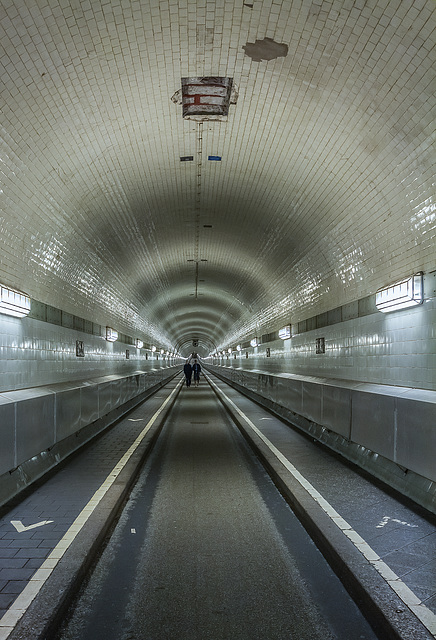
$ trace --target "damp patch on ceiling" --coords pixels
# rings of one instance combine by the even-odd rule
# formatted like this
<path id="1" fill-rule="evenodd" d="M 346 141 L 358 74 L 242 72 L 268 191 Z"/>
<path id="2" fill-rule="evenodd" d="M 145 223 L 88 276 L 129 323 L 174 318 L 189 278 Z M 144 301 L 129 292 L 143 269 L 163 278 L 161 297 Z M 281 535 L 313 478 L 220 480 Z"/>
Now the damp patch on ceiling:
<path id="1" fill-rule="evenodd" d="M 182 114 L 184 119 L 194 120 L 198 121 L 213 120 L 225 121 L 227 118 L 230 104 L 236 104 L 238 96 L 238 91 L 233 82 L 233 78 L 217 77 L 190 77 L 188 78 L 181 78 L 182 88 L 173 95 L 171 99 L 174 103 L 182 106 Z"/>
<path id="2" fill-rule="evenodd" d="M 288 45 L 276 42 L 270 38 L 266 37 L 262 40 L 257 40 L 253 43 L 248 42 L 247 44 L 242 47 L 244 50 L 246 55 L 252 58 L 253 61 L 257 62 L 273 60 L 279 57 L 286 57 L 288 53 Z"/>

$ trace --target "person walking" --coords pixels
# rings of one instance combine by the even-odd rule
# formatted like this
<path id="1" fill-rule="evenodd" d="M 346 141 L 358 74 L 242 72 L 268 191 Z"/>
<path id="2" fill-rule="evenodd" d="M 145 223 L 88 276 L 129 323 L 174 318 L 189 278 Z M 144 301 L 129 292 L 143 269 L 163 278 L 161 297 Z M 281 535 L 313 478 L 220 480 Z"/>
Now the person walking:
<path id="1" fill-rule="evenodd" d="M 192 371 L 192 367 L 189 361 L 190 360 L 187 360 L 184 366 L 184 373 L 186 381 L 186 386 L 189 387 L 191 386 Z"/>
<path id="2" fill-rule="evenodd" d="M 200 377 L 201 367 L 197 360 L 195 361 L 192 367 L 193 372 L 194 376 L 194 386 L 199 386 L 199 381 Z"/>

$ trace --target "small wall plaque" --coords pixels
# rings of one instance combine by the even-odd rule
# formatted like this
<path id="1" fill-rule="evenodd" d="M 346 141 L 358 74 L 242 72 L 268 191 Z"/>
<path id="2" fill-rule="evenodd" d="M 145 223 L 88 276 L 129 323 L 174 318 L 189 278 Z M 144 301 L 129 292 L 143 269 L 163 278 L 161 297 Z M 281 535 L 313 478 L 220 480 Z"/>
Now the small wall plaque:
<path id="1" fill-rule="evenodd" d="M 79 357 L 84 357 L 85 353 L 84 352 L 84 342 L 82 341 L 77 340 L 76 343 L 76 356 Z"/>
<path id="2" fill-rule="evenodd" d="M 316 339 L 316 354 L 324 354 L 325 352 L 325 338 L 323 337 Z"/>

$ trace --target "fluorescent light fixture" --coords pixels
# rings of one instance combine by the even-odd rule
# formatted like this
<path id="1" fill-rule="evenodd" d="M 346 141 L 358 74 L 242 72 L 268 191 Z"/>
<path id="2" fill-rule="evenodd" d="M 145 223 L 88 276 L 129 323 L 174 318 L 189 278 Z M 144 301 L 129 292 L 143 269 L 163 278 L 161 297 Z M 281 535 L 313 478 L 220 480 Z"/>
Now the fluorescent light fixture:
<path id="1" fill-rule="evenodd" d="M 397 282 L 384 288 L 379 289 L 376 293 L 376 306 L 379 311 L 385 313 L 419 305 L 423 303 L 423 273 L 419 273 Z"/>
<path id="2" fill-rule="evenodd" d="M 259 342 L 257 337 L 253 338 L 250 342 L 251 347 L 255 347 L 259 346 Z"/>
<path id="3" fill-rule="evenodd" d="M 151 350 L 153 353 L 156 352 L 156 346 L 153 345 L 151 348 Z"/>
<path id="4" fill-rule="evenodd" d="M 231 348 L 228 348 L 227 352 L 230 354 L 231 354 L 232 350 Z"/>
<path id="5" fill-rule="evenodd" d="M 160 352 L 163 356 L 164 353 L 164 349 L 161 349 Z"/>
<path id="6" fill-rule="evenodd" d="M 241 350 L 241 346 L 239 343 L 236 347 L 236 349 L 239 353 Z"/>
<path id="7" fill-rule="evenodd" d="M 142 349 L 144 344 L 142 340 L 138 339 L 136 339 L 136 348 L 138 349 Z"/>
<path id="8" fill-rule="evenodd" d="M 30 297 L 23 293 L 9 288 L 3 285 L 0 285 L 0 313 L 20 318 L 22 318 L 28 315 L 30 311 Z"/>
<path id="9" fill-rule="evenodd" d="M 292 326 L 288 325 L 279 330 L 279 338 L 283 340 L 285 340 L 291 338 L 291 327 Z"/>
<path id="10" fill-rule="evenodd" d="M 106 327 L 106 340 L 110 342 L 115 342 L 118 338 L 118 332 L 113 329 L 114 328 Z"/>

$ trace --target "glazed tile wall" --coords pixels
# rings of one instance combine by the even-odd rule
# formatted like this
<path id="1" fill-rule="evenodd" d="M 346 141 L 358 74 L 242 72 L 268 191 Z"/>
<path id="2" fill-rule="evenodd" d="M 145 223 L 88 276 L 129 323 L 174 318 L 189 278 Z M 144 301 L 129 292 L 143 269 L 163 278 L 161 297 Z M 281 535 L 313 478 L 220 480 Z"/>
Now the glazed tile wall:
<path id="1" fill-rule="evenodd" d="M 280 340 L 257 348 L 244 350 L 234 358 L 234 354 L 229 358 L 213 361 L 228 366 L 264 370 L 276 373 L 291 373 L 364 382 L 412 387 L 436 390 L 436 299 L 431 299 L 419 307 L 390 314 L 378 313 L 300 334 L 284 342 Z M 316 354 L 316 341 L 318 337 L 325 337 L 325 354 Z M 272 356 L 266 357 L 267 346 Z"/>
<path id="2" fill-rule="evenodd" d="M 157 359 L 148 352 L 148 360 L 144 350 L 138 351 L 134 347 L 117 342 L 109 343 L 101 337 L 75 331 L 48 323 L 26 318 L 21 320 L 0 314 L 0 392 L 27 388 L 60 382 L 87 379 L 112 374 L 125 375 L 140 370 L 145 372 L 155 367 L 169 366 L 168 360 Z M 76 339 L 84 342 L 85 354 L 83 358 L 76 356 Z M 126 359 L 127 348 L 130 358 Z"/>
<path id="3" fill-rule="evenodd" d="M 178 344 L 198 333 L 216 343 L 231 344 L 259 326 L 266 330 L 280 314 L 309 317 L 374 293 L 378 288 L 410 274 L 435 269 L 436 210 L 434 176 L 435 0 L 255 0 L 209 0 L 4 0 L 0 5 L 0 157 L 0 281 L 56 308 L 115 327 L 129 335 L 146 335 L 160 344 Z M 230 106 L 228 122 L 201 125 L 183 119 L 181 109 L 170 100 L 186 75 L 231 76 L 240 89 L 237 104 Z M 266 38 L 288 49 L 286 57 L 257 61 L 247 54 L 247 45 Z M 192 322 L 189 316 L 195 292 L 201 309 Z M 208 162 L 209 154 L 221 156 L 223 162 Z M 179 162 L 185 155 L 194 155 L 194 162 Z"/>
<path id="4" fill-rule="evenodd" d="M 256 348 L 244 350 L 234 358 L 215 360 L 229 366 L 297 374 L 430 389 L 436 389 L 436 298 L 415 309 L 389 314 L 378 313 L 300 334 L 287 341 L 276 341 Z M 99 337 L 31 319 L 20 320 L 0 315 L 0 392 L 114 374 L 126 374 L 139 370 L 146 371 L 154 367 L 168 366 L 168 360 L 146 358 L 146 352 L 118 342 L 110 343 Z M 85 347 L 85 358 L 76 357 L 76 340 L 83 340 Z M 325 354 L 316 354 L 316 340 L 319 336 L 325 338 Z M 270 349 L 271 357 L 266 356 L 266 348 Z M 126 349 L 129 349 L 130 358 L 126 360 Z"/>

